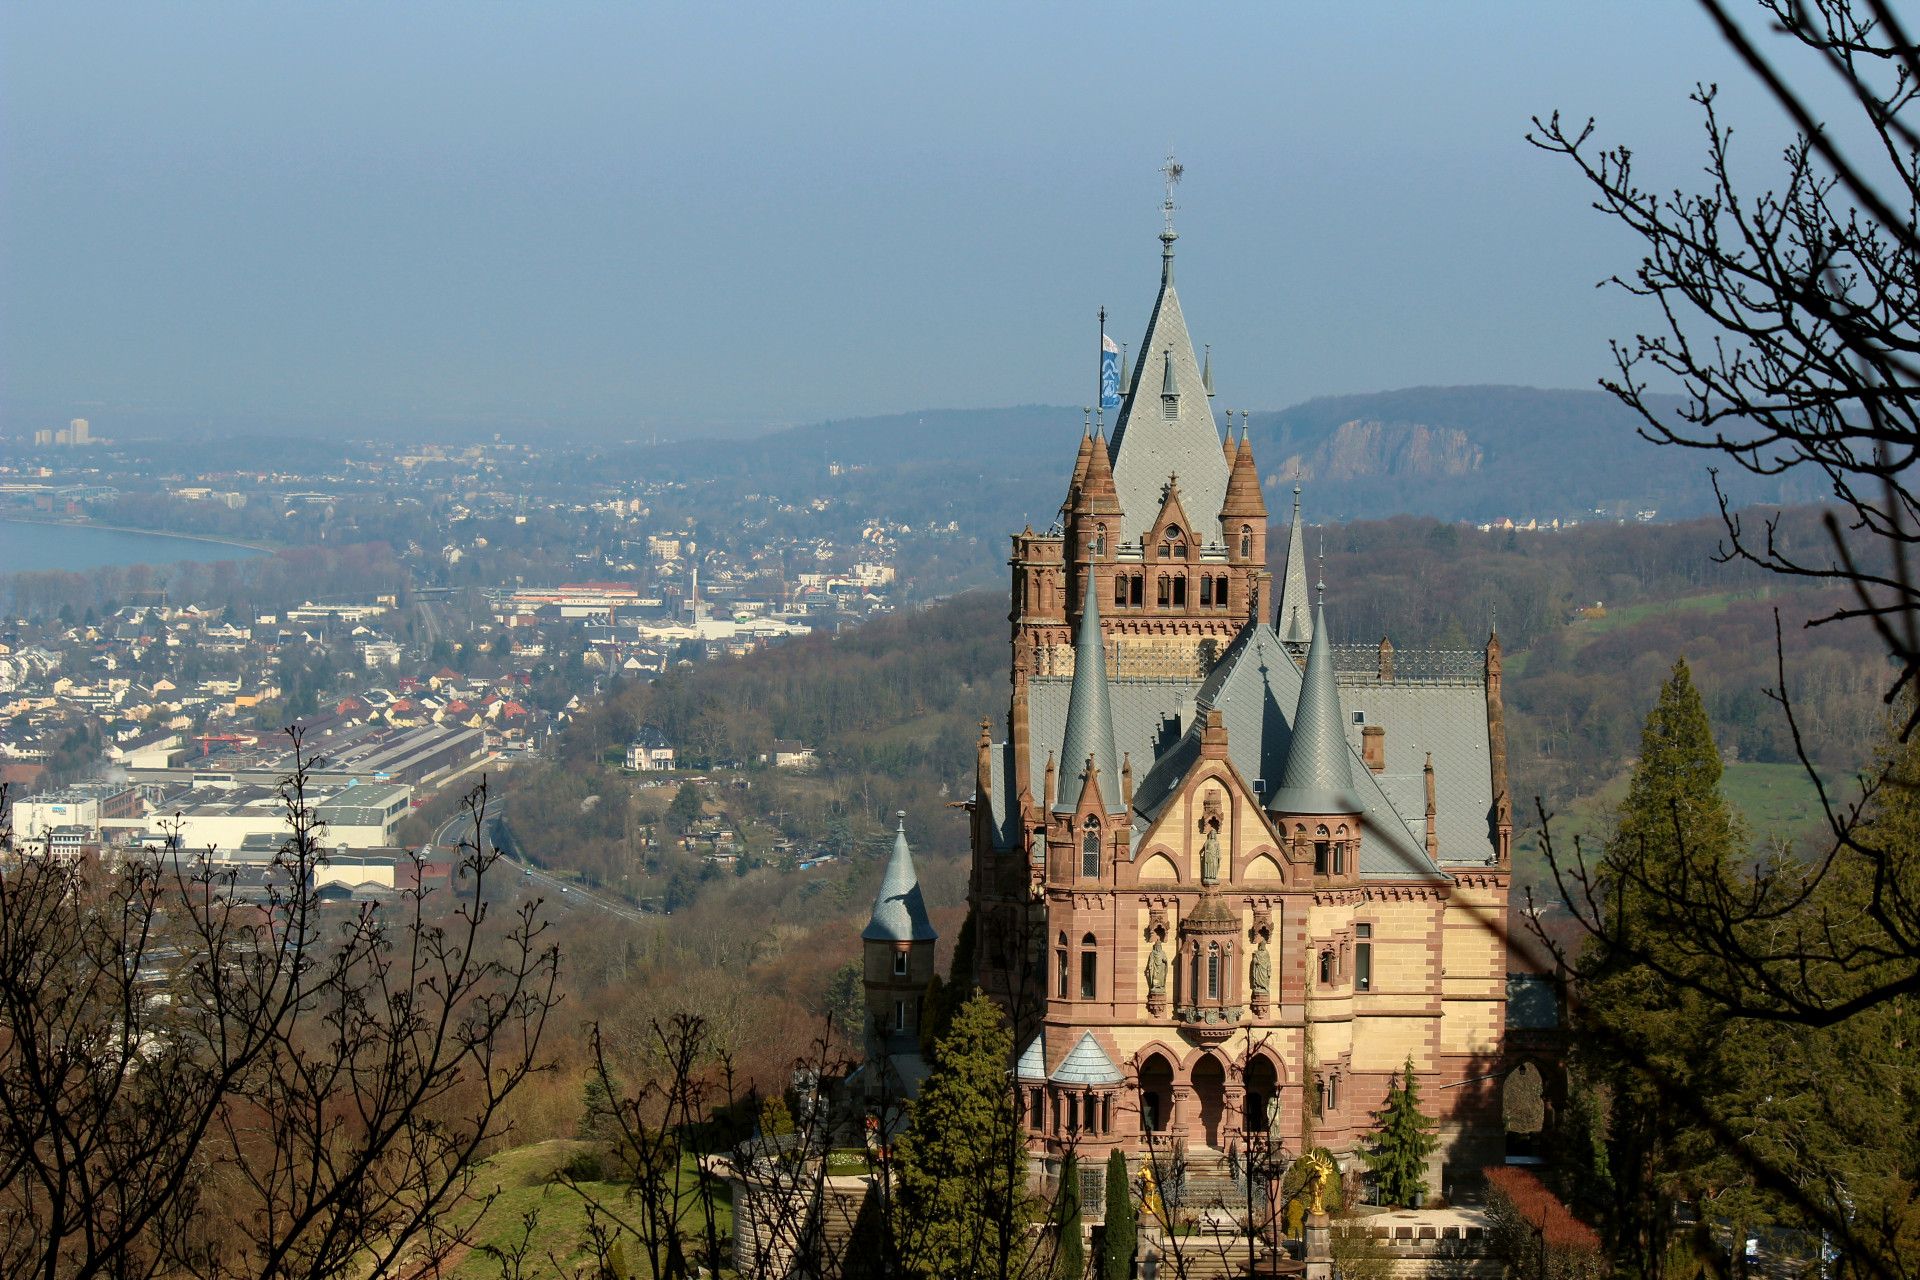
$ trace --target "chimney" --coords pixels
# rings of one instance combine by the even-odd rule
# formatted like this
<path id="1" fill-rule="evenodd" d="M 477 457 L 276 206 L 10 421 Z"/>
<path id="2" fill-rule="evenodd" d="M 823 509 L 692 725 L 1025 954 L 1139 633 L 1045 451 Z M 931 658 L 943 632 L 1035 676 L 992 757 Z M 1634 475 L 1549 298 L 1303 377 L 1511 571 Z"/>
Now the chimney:
<path id="1" fill-rule="evenodd" d="M 1362 728 L 1362 758 L 1369 770 L 1375 773 L 1382 773 L 1385 768 L 1384 741 L 1385 731 L 1383 726 L 1368 724 Z"/>
<path id="2" fill-rule="evenodd" d="M 1438 852 L 1436 786 L 1431 752 L 1427 752 L 1424 770 L 1424 777 L 1426 800 L 1425 822 L 1426 826 L 1425 844 L 1429 858 L 1437 861 Z"/>
<path id="3" fill-rule="evenodd" d="M 1389 639 L 1383 636 L 1379 646 L 1378 667 L 1378 678 L 1384 682 L 1390 682 L 1394 680 L 1394 650 Z"/>

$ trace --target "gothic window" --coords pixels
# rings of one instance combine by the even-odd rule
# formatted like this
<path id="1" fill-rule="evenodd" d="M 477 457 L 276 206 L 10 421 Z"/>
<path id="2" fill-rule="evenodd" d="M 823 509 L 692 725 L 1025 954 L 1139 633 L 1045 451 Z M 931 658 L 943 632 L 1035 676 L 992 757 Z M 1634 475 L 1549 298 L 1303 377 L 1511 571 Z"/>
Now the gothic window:
<path id="1" fill-rule="evenodd" d="M 1338 876 L 1345 874 L 1345 862 L 1346 844 L 1336 841 L 1332 846 L 1331 853 L 1331 867 L 1333 875 Z"/>
<path id="2" fill-rule="evenodd" d="M 1187 598 L 1187 583 L 1185 577 L 1176 577 L 1171 580 L 1172 601 L 1173 607 L 1185 607 Z"/>
<path id="3" fill-rule="evenodd" d="M 1096 880 L 1101 874 L 1101 836 L 1097 820 L 1089 816 L 1082 844 L 1082 877 Z"/>
<path id="4" fill-rule="evenodd" d="M 1080 970 L 1080 994 L 1082 999 L 1095 999 L 1097 992 L 1097 944 L 1093 933 L 1087 933 L 1082 940 L 1082 946 Z"/>
<path id="5" fill-rule="evenodd" d="M 1371 938 L 1371 925 L 1363 923 L 1356 925 L 1356 934 L 1360 940 L 1355 946 L 1355 989 L 1361 991 L 1371 990 L 1371 942 L 1366 940 Z"/>
<path id="6" fill-rule="evenodd" d="M 1214 603 L 1214 581 L 1211 575 L 1202 576 L 1200 587 L 1200 604 L 1204 607 L 1211 607 Z"/>
<path id="7" fill-rule="evenodd" d="M 1333 973 L 1333 954 L 1329 951 L 1322 951 L 1319 958 L 1319 980 L 1322 985 L 1331 985 Z"/>
<path id="8" fill-rule="evenodd" d="M 1215 586 L 1215 605 L 1219 608 L 1226 608 L 1228 604 L 1229 586 L 1229 579 L 1223 575 L 1217 578 Z"/>
<path id="9" fill-rule="evenodd" d="M 1157 603 L 1161 607 L 1168 607 L 1171 602 L 1171 589 L 1170 580 L 1167 575 L 1163 574 L 1158 577 Z"/>
<path id="10" fill-rule="evenodd" d="M 1240 531 L 1240 539 L 1239 554 L 1241 558 L 1250 558 L 1252 554 L 1252 531 L 1250 526 L 1242 525 Z"/>
<path id="11" fill-rule="evenodd" d="M 893 972 L 895 976 L 905 976 L 908 971 L 908 954 L 903 951 L 896 951 L 893 958 Z"/>
<path id="12" fill-rule="evenodd" d="M 1056 951 L 1056 995 L 1060 998 L 1068 997 L 1069 969 L 1069 955 L 1066 936 L 1063 931 L 1059 936 Z"/>
<path id="13" fill-rule="evenodd" d="M 1106 528 L 1104 524 L 1097 526 L 1094 542 L 1094 556 L 1103 557 L 1107 554 L 1107 535 Z"/>
<path id="14" fill-rule="evenodd" d="M 1131 575 L 1130 584 L 1130 597 L 1129 604 L 1133 607 L 1142 607 L 1144 602 L 1144 576 L 1140 574 Z"/>
<path id="15" fill-rule="evenodd" d="M 1178 525 L 1168 525 L 1163 533 L 1160 548 L 1161 558 L 1186 558 L 1187 551 L 1182 531 Z"/>
<path id="16" fill-rule="evenodd" d="M 1321 837 L 1314 842 L 1314 874 L 1323 876 L 1329 872 L 1329 841 L 1324 838 L 1325 832 L 1322 828 Z"/>
<path id="17" fill-rule="evenodd" d="M 1220 999 L 1221 958 L 1217 944 L 1210 944 L 1207 959 L 1207 998 L 1212 999 Z"/>
<path id="18" fill-rule="evenodd" d="M 1324 1114 L 1326 1107 L 1327 1090 L 1324 1079 L 1316 1077 L 1315 1084 L 1315 1091 L 1314 1112 L 1317 1117 Z"/>
<path id="19" fill-rule="evenodd" d="M 1332 1110 L 1338 1110 L 1338 1088 L 1339 1078 L 1336 1074 L 1328 1077 L 1327 1084 L 1327 1109 Z"/>
<path id="20" fill-rule="evenodd" d="M 1030 1127 L 1037 1132 L 1044 1129 L 1044 1102 L 1042 1089 L 1035 1087 L 1030 1090 Z"/>
<path id="21" fill-rule="evenodd" d="M 1190 970 L 1188 996 L 1190 1001 L 1196 1001 L 1199 995 L 1200 987 L 1200 955 L 1197 948 L 1190 955 Z"/>
<path id="22" fill-rule="evenodd" d="M 1128 602 L 1128 580 L 1122 576 L 1116 576 L 1114 580 L 1114 606 L 1119 607 L 1125 607 Z"/>

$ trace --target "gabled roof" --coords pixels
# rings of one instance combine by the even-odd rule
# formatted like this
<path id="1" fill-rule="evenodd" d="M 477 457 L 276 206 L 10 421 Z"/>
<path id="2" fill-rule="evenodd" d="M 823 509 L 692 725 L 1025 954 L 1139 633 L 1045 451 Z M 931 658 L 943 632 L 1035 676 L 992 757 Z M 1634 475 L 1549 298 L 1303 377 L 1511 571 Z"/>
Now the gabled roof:
<path id="1" fill-rule="evenodd" d="M 876 897 L 870 921 L 862 933 L 863 940 L 890 942 L 911 942 L 934 941 L 937 937 L 926 910 L 909 846 L 904 831 L 903 812 L 889 861 Z"/>
<path id="2" fill-rule="evenodd" d="M 1225 500 L 1229 474 L 1220 436 L 1173 281 L 1170 243 L 1163 257 L 1162 283 L 1133 371 L 1132 383 L 1114 427 L 1110 456 L 1118 497 L 1124 512 L 1121 539 L 1132 542 L 1150 528 L 1160 509 L 1161 487 L 1177 472 L 1195 532 L 1214 545 L 1224 541 L 1218 516 Z M 1177 413 L 1170 421 L 1163 413 L 1163 394 L 1175 394 Z"/>
<path id="3" fill-rule="evenodd" d="M 1113 1085 L 1121 1083 L 1124 1077 L 1090 1031 L 1086 1032 L 1051 1076 L 1052 1082 L 1067 1085 Z"/>

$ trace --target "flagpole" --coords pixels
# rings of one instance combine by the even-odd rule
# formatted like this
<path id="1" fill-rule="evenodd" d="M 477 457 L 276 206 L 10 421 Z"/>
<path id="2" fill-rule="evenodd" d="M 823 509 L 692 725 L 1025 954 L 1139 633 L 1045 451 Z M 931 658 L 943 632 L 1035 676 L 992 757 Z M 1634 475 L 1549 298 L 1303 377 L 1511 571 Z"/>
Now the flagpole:
<path id="1" fill-rule="evenodd" d="M 1106 335 L 1104 326 L 1106 315 L 1105 307 L 1101 306 L 1098 311 L 1099 323 L 1099 338 L 1096 350 L 1096 395 L 1093 402 L 1096 407 L 1096 421 L 1102 435 L 1104 426 L 1104 379 Z"/>

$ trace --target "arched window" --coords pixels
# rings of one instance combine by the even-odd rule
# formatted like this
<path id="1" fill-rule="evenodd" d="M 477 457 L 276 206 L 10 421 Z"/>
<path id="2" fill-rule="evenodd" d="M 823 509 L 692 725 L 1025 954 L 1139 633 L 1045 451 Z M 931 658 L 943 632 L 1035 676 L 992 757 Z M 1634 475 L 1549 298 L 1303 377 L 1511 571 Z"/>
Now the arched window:
<path id="1" fill-rule="evenodd" d="M 1200 973 L 1201 959 L 1197 947 L 1190 955 L 1188 993 L 1189 1002 L 1198 1001 L 1200 989 Z"/>
<path id="2" fill-rule="evenodd" d="M 1091 932 L 1083 935 L 1080 970 L 1080 995 L 1082 999 L 1095 999 L 1097 992 L 1097 945 L 1095 937 Z"/>
<path id="3" fill-rule="evenodd" d="M 1093 554 L 1098 557 L 1104 557 L 1107 553 L 1107 533 L 1105 524 L 1096 526 Z"/>
<path id="4" fill-rule="evenodd" d="M 1096 880 L 1101 874 L 1101 835 L 1097 818 L 1088 817 L 1082 843 L 1082 877 Z"/>
<path id="5" fill-rule="evenodd" d="M 1200 591 L 1200 604 L 1204 607 L 1211 607 L 1214 603 L 1214 578 L 1210 575 L 1206 575 L 1201 578 Z"/>
<path id="6" fill-rule="evenodd" d="M 1316 1116 L 1324 1115 L 1326 1107 L 1326 1085 L 1324 1079 L 1316 1078 L 1315 1083 L 1315 1093 L 1314 1112 Z"/>
<path id="7" fill-rule="evenodd" d="M 1207 959 L 1207 998 L 1216 999 L 1220 998 L 1221 960 L 1218 944 L 1210 944 Z"/>
<path id="8" fill-rule="evenodd" d="M 1215 588 L 1215 607 L 1226 608 L 1228 604 L 1229 590 L 1229 580 L 1227 576 L 1223 575 L 1217 578 Z"/>
<path id="9" fill-rule="evenodd" d="M 1069 991 L 1069 956 L 1066 933 L 1062 932 L 1058 936 L 1056 952 L 1056 995 L 1060 998 L 1067 998 Z"/>
<path id="10" fill-rule="evenodd" d="M 1239 554 L 1241 558 L 1250 558 L 1252 554 L 1252 530 L 1250 526 L 1242 525 L 1240 531 L 1240 539 Z"/>
<path id="11" fill-rule="evenodd" d="M 1128 600 L 1128 582 L 1125 576 L 1116 575 L 1114 582 L 1113 602 L 1116 607 L 1126 607 Z"/>
<path id="12" fill-rule="evenodd" d="M 1323 825 L 1316 827 L 1314 847 L 1314 874 L 1323 875 L 1328 874 L 1329 866 L 1330 842 L 1328 829 Z"/>
<path id="13" fill-rule="evenodd" d="M 1338 1108 L 1338 1091 L 1339 1077 L 1335 1073 L 1327 1078 L 1327 1108 L 1332 1111 Z"/>
<path id="14" fill-rule="evenodd" d="M 1163 532 L 1160 547 L 1161 558 L 1186 558 L 1187 553 L 1184 534 L 1178 525 L 1169 524 Z"/>
<path id="15" fill-rule="evenodd" d="M 1173 578 L 1171 582 L 1172 598 L 1172 606 L 1177 607 L 1185 607 L 1187 600 L 1187 583 L 1184 576 Z"/>
<path id="16" fill-rule="evenodd" d="M 1157 602 L 1160 607 L 1168 607 L 1171 602 L 1171 589 L 1170 580 L 1167 575 L 1163 574 L 1158 577 L 1157 588 Z"/>
<path id="17" fill-rule="evenodd" d="M 1132 574 L 1130 580 L 1130 596 L 1129 603 L 1131 607 L 1142 607 L 1144 603 L 1144 574 Z"/>
<path id="18" fill-rule="evenodd" d="M 1333 954 L 1329 951 L 1322 951 L 1319 958 L 1319 980 L 1322 985 L 1331 985 L 1333 973 Z"/>
<path id="19" fill-rule="evenodd" d="M 1332 846 L 1331 855 L 1331 866 L 1333 875 L 1338 876 L 1345 874 L 1345 860 L 1346 844 L 1336 841 Z"/>

